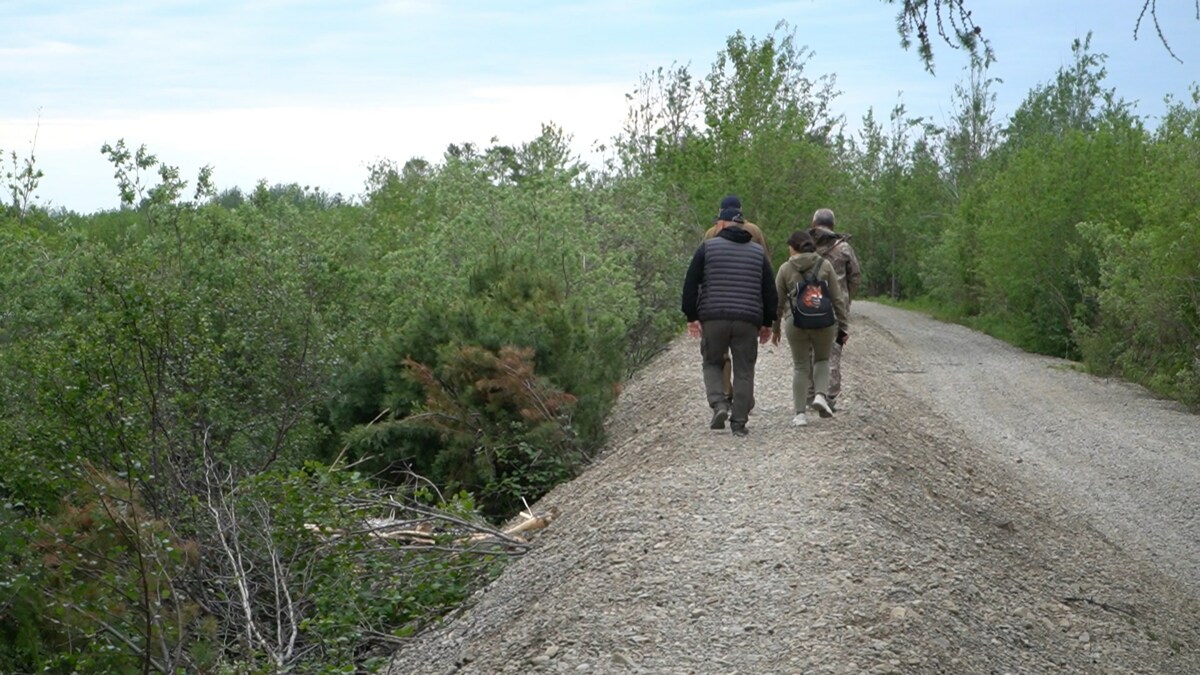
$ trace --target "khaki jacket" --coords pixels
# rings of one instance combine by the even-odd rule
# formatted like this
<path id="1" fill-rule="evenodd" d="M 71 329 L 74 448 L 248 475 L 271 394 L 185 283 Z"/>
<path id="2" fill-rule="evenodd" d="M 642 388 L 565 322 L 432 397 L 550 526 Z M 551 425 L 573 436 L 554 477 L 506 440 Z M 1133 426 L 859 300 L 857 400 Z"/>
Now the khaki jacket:
<path id="1" fill-rule="evenodd" d="M 797 254 L 781 265 L 776 276 L 776 290 L 779 297 L 777 312 L 778 321 L 772 327 L 777 333 L 780 329 L 781 321 L 791 321 L 791 306 L 797 284 L 801 283 L 815 265 L 820 265 L 817 278 L 825 281 L 828 286 L 840 330 L 849 332 L 849 297 L 839 284 L 833 265 L 816 253 L 811 251 Z"/>

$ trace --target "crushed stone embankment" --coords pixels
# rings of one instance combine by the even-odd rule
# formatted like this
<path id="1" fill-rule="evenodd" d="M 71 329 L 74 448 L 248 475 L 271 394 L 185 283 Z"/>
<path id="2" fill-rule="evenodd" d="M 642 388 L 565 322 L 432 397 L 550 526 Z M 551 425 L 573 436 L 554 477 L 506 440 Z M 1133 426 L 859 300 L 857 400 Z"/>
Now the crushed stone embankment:
<path id="1" fill-rule="evenodd" d="M 856 303 L 853 336 L 845 357 L 844 409 L 830 421 L 810 415 L 810 427 L 791 429 L 790 362 L 785 346 L 762 348 L 757 375 L 758 402 L 746 440 L 707 429 L 696 342 L 682 337 L 629 383 L 610 421 L 610 447 L 581 477 L 552 491 L 534 509 L 556 508 L 561 516 L 534 538 L 535 546 L 465 608 L 396 652 L 389 673 L 475 673 L 1191 673 L 1200 672 L 1200 599 L 1186 578 L 1119 542 L 1105 524 L 1024 456 L 956 416 L 927 356 L 907 342 L 907 328 L 877 304 Z M 987 370 L 970 371 L 1003 345 L 984 340 L 981 353 L 959 355 L 964 380 L 988 377 Z M 1077 395 L 1069 386 L 1053 394 L 1067 407 Z M 1056 369 L 1052 377 L 1075 377 L 1087 388 L 1088 377 Z M 1040 360 L 1013 350 L 1006 358 Z M 906 312 L 902 321 L 930 321 Z"/>

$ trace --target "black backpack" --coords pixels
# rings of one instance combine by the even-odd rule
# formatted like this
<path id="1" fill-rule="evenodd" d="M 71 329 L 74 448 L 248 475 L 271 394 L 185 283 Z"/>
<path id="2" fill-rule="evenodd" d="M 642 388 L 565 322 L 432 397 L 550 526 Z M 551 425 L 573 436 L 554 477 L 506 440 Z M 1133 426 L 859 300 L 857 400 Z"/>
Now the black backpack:
<path id="1" fill-rule="evenodd" d="M 792 317 L 794 326 L 805 329 L 820 329 L 835 325 L 837 320 L 832 301 L 830 297 L 827 282 L 818 278 L 818 273 L 824 261 L 820 260 L 801 281 L 796 283 L 791 300 Z"/>

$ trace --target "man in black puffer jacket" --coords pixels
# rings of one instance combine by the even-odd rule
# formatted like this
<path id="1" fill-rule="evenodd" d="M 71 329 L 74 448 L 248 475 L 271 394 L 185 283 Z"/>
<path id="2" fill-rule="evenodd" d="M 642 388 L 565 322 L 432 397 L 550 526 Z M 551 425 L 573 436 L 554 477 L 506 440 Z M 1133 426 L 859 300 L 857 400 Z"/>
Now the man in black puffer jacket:
<path id="1" fill-rule="evenodd" d="M 745 436 L 748 417 L 754 405 L 754 374 L 759 344 L 765 344 L 771 335 L 770 328 L 776 318 L 777 300 L 773 270 L 762 246 L 752 240 L 750 233 L 740 227 L 741 213 L 735 209 L 724 209 L 718 219 L 720 228 L 714 237 L 703 242 L 695 252 L 685 278 L 683 289 L 682 310 L 688 321 L 689 335 L 701 338 L 702 367 L 708 403 L 713 410 L 711 428 L 721 429 L 728 417 L 734 435 Z M 723 390 L 723 360 L 727 349 L 732 356 L 733 398 L 731 406 Z"/>

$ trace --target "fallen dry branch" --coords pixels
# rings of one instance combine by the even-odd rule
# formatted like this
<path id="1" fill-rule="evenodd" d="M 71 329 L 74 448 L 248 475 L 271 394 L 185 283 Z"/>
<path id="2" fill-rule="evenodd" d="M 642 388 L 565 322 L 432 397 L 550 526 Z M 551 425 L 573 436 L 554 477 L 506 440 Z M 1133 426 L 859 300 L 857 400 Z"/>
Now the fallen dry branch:
<path id="1" fill-rule="evenodd" d="M 558 516 L 558 510 L 552 507 L 548 512 L 536 516 L 530 511 L 524 511 L 519 514 L 521 521 L 504 529 L 502 533 L 508 537 L 524 541 L 524 539 L 516 536 L 522 533 L 545 528 Z M 479 533 L 472 535 L 472 539 L 488 538 L 490 534 Z"/>
<path id="2" fill-rule="evenodd" d="M 436 543 L 436 539 L 432 537 L 427 533 L 417 530 L 385 530 L 369 532 L 370 536 L 385 539 L 402 539 L 415 544 L 427 544 L 431 545 Z"/>
<path id="3" fill-rule="evenodd" d="M 559 515 L 556 508 L 539 514 L 527 509 L 519 514 L 519 521 L 501 530 L 428 507 L 413 503 L 404 503 L 390 497 L 353 499 L 349 505 L 356 510 L 386 510 L 392 514 L 402 513 L 410 518 L 402 518 L 397 516 L 364 518 L 362 529 L 337 529 L 306 522 L 305 528 L 328 540 L 351 536 L 364 536 L 389 542 L 401 550 L 423 550 L 483 554 L 522 554 L 530 547 L 528 541 L 522 534 L 546 528 Z"/>

